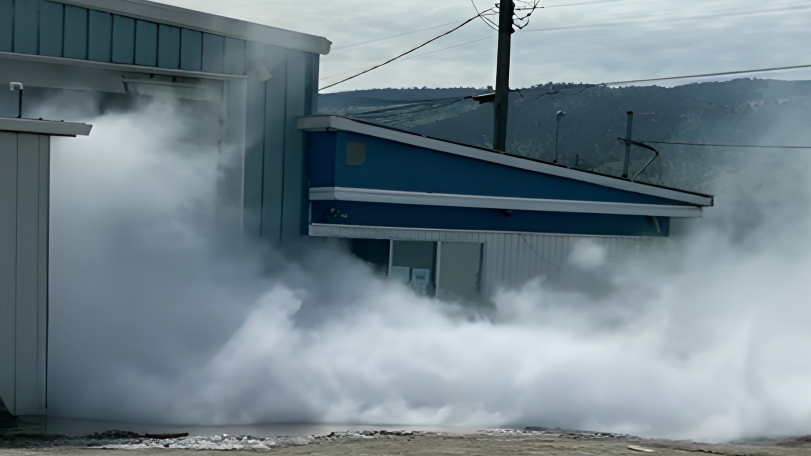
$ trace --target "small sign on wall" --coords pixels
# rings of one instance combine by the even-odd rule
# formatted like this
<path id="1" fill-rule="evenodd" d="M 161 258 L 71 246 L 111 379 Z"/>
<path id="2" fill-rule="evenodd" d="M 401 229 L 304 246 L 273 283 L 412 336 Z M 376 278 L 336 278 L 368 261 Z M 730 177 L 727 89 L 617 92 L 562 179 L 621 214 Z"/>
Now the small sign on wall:
<path id="1" fill-rule="evenodd" d="M 362 143 L 351 142 L 347 142 L 347 147 L 346 164 L 361 164 L 365 163 L 366 153 L 366 145 Z"/>
<path id="2" fill-rule="evenodd" d="M 431 269 L 415 269 L 417 268 L 411 270 L 411 280 L 412 284 L 425 285 L 430 284 Z"/>

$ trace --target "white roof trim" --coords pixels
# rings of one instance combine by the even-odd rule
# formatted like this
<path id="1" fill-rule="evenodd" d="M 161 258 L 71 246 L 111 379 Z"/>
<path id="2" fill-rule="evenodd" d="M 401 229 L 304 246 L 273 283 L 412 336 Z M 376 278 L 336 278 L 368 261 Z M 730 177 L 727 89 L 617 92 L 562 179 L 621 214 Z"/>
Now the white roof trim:
<path id="1" fill-rule="evenodd" d="M 533 232 L 510 231 L 462 230 L 423 228 L 384 227 L 361 225 L 346 225 L 310 223 L 308 236 L 359 239 L 396 240 L 417 240 L 451 242 L 485 243 L 491 241 L 477 237 L 492 235 L 514 235 L 534 237 L 598 238 L 623 239 L 638 239 L 642 237 L 665 238 L 660 236 L 631 236 L 580 234 Z M 474 235 L 479 239 L 471 240 L 460 240 L 456 235 Z"/>
<path id="2" fill-rule="evenodd" d="M 122 64 L 73 59 L 61 57 L 56 57 L 14 53 L 8 52 L 0 52 L 0 59 L 50 64 L 76 67 L 111 71 L 118 71 L 124 73 L 131 73 L 154 74 L 214 80 L 234 80 L 247 79 L 247 76 L 241 75 L 232 75 L 183 70 L 177 70 L 137 65 Z"/>
<path id="3" fill-rule="evenodd" d="M 261 25 L 239 20 L 144 0 L 55 0 L 63 3 L 77 5 L 98 10 L 174 24 L 244 40 L 273 45 L 280 47 L 325 55 L 330 52 L 331 42 L 325 38 L 317 36 Z"/>
<path id="4" fill-rule="evenodd" d="M 676 206 L 588 201 L 538 199 L 450 194 L 444 194 L 336 187 L 322 187 L 320 188 L 311 188 L 309 196 L 311 201 L 345 201 L 454 207 L 482 208 L 487 209 L 579 213 L 687 218 L 701 218 L 703 208 L 694 206 Z"/>
<path id="5" fill-rule="evenodd" d="M 352 132 L 394 141 L 415 146 L 503 165 L 594 184 L 626 191 L 664 198 L 702 206 L 713 206 L 713 198 L 669 189 L 645 185 L 625 180 L 593 174 L 549 164 L 528 160 L 505 154 L 457 144 L 436 139 L 367 124 L 343 117 L 323 115 L 298 118 L 298 128 L 304 131 L 321 131 L 332 129 Z"/>
<path id="6" fill-rule="evenodd" d="M 67 122 L 46 121 L 26 119 L 8 118 L 0 118 L 0 131 L 37 134 L 56 136 L 88 136 L 94 126 L 88 124 Z"/>

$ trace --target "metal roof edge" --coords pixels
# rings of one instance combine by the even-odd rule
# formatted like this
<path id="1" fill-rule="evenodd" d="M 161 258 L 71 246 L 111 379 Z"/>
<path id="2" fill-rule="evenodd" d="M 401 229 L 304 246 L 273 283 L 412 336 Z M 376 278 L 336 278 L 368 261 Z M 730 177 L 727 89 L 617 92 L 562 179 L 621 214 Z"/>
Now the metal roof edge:
<path id="1" fill-rule="evenodd" d="M 86 7 L 114 13 L 119 13 L 179 25 L 249 41 L 272 45 L 294 50 L 324 55 L 329 54 L 332 42 L 323 37 L 253 23 L 245 21 L 159 3 L 146 0 L 55 0 L 63 3 Z"/>
<path id="2" fill-rule="evenodd" d="M 37 134 L 56 136 L 89 136 L 93 126 L 88 124 L 80 123 L 36 120 L 30 119 L 6 118 L 0 118 L 0 131 Z"/>
<path id="3" fill-rule="evenodd" d="M 458 155 L 540 173 L 552 175 L 631 192 L 643 194 L 705 207 L 714 206 L 713 196 L 636 182 L 612 176 L 574 169 L 537 160 L 507 154 L 492 150 L 429 137 L 401 130 L 371 124 L 344 117 L 329 115 L 317 115 L 298 118 L 298 129 L 305 131 L 322 131 L 330 129 L 347 131 L 399 142 L 442 152 Z"/>

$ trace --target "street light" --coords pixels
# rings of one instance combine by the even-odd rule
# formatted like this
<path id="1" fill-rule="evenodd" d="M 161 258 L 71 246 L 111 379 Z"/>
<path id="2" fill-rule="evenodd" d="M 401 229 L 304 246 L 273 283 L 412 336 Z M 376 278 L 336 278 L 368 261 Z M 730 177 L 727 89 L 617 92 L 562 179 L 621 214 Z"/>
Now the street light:
<path id="1" fill-rule="evenodd" d="M 562 111 L 558 111 L 556 117 L 557 122 L 556 127 L 556 139 L 555 158 L 553 162 L 553 163 L 557 164 L 558 160 L 558 151 L 559 131 L 559 127 L 561 118 L 566 116 L 566 113 Z"/>

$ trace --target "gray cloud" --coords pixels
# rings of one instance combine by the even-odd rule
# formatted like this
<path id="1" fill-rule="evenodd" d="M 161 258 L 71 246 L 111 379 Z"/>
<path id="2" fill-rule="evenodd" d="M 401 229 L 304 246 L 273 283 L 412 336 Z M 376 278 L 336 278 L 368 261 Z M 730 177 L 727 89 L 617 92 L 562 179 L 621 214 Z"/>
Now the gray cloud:
<path id="1" fill-rule="evenodd" d="M 808 64 L 796 46 L 811 39 L 811 6 L 800 0 L 776 0 L 765 4 L 751 0 L 615 0 L 599 1 L 557 0 L 533 16 L 531 26 L 514 36 L 512 86 L 524 86 L 551 81 L 598 82 Z M 407 2 L 380 2 L 369 0 L 316 0 L 305 5 L 275 0 L 163 0 L 169 4 L 234 17 L 268 25 L 325 36 L 334 42 L 335 51 L 322 59 L 322 77 L 359 71 L 378 64 L 439 34 L 442 28 L 422 30 L 456 20 L 460 23 L 476 13 L 468 0 L 441 2 L 414 0 Z M 332 90 L 349 90 L 382 87 L 414 87 L 485 86 L 494 84 L 496 46 L 495 33 L 482 22 L 478 21 L 420 51 L 426 55 L 396 63 L 337 87 Z M 771 75 L 779 78 L 804 79 L 811 76 L 809 71 L 793 71 Z M 480 9 L 492 2 L 476 0 Z M 323 84 L 340 80 L 336 77 L 323 80 Z M 378 38 L 388 39 L 367 43 Z"/>

